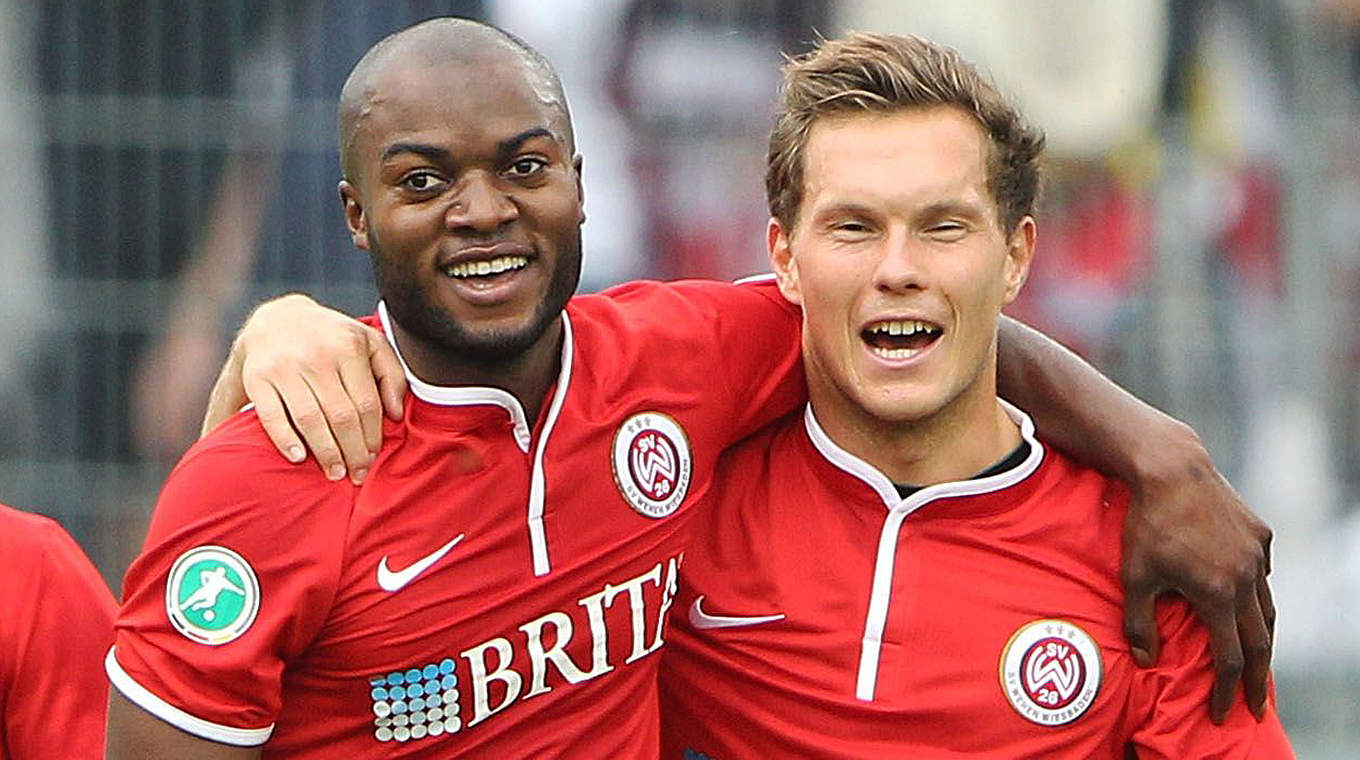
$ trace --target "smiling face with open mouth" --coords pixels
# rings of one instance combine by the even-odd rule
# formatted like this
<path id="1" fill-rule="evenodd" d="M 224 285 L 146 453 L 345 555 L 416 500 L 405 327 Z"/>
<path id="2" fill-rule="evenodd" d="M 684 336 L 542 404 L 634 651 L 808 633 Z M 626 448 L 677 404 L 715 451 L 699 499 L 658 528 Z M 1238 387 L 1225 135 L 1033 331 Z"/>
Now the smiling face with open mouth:
<path id="1" fill-rule="evenodd" d="M 502 46 L 485 45 L 464 51 L 440 49 L 406 63 L 380 67 L 369 77 L 361 110 L 357 111 L 341 194 L 354 242 L 371 255 L 379 291 L 392 315 L 408 359 L 453 355 L 490 363 L 507 362 L 554 339 L 549 331 L 578 284 L 581 263 L 580 226 L 584 218 L 578 159 L 574 157 L 565 107 L 547 95 L 520 53 Z"/>
<path id="2" fill-rule="evenodd" d="M 768 236 L 771 255 L 784 295 L 804 308 L 804 356 L 810 391 L 819 420 L 842 419 L 848 429 L 868 430 L 901 423 L 920 423 L 984 399 L 994 407 L 996 330 L 1001 308 L 1015 297 L 1025 276 L 1033 248 L 1034 222 L 1026 216 L 1010 236 L 1003 234 L 987 179 L 988 141 L 981 127 L 971 116 L 951 107 L 910 108 L 889 113 L 823 117 L 812 126 L 804 154 L 804 195 L 791 232 L 772 219 Z"/>

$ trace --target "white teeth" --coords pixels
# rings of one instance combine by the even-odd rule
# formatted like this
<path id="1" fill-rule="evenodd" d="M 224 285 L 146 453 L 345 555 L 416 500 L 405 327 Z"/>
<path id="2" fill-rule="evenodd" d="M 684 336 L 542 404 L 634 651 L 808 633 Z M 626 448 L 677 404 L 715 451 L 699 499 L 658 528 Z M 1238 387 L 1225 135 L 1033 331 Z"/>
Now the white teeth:
<path id="1" fill-rule="evenodd" d="M 920 349 L 913 349 L 901 348 L 893 349 L 887 348 L 871 347 L 872 352 L 885 359 L 894 360 L 908 359 L 920 352 Z"/>
<path id="2" fill-rule="evenodd" d="M 463 278 L 474 276 L 485 276 L 522 268 L 527 265 L 527 258 L 523 256 L 514 255 L 510 256 L 500 256 L 488 261 L 467 261 L 445 267 L 443 271 L 448 277 Z"/>
<path id="3" fill-rule="evenodd" d="M 934 333 L 939 331 L 939 328 L 924 322 L 913 320 L 893 320 L 875 323 L 870 329 L 872 333 L 885 333 L 892 336 L 903 335 L 912 335 L 918 332 Z"/>

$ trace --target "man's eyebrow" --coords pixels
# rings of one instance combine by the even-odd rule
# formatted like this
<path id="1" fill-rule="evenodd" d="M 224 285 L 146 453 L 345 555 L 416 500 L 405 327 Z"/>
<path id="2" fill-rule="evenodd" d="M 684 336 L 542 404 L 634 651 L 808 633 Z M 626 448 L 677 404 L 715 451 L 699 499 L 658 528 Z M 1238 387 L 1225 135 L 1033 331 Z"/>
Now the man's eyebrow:
<path id="1" fill-rule="evenodd" d="M 965 199 L 951 199 L 932 202 L 920 210 L 919 215 L 926 218 L 931 218 L 952 215 L 956 215 L 972 217 L 986 214 L 986 208 L 975 202 Z"/>
<path id="2" fill-rule="evenodd" d="M 443 148 L 423 143 L 402 141 L 391 144 L 382 152 L 381 161 L 385 162 L 398 155 L 409 153 L 420 155 L 435 161 L 446 161 L 450 156 L 449 152 Z"/>
<path id="3" fill-rule="evenodd" d="M 964 198 L 951 198 L 932 202 L 912 212 L 916 218 L 926 220 L 937 220 L 944 217 L 954 216 L 970 219 L 984 219 L 987 214 L 987 208 L 977 202 Z M 859 217 L 872 216 L 879 212 L 878 206 L 848 198 L 835 200 L 815 210 L 811 219 L 817 222 L 825 222 L 839 219 L 843 217 Z"/>
<path id="4" fill-rule="evenodd" d="M 497 155 L 502 159 L 506 158 L 526 142 L 537 137 L 543 137 L 556 138 L 548 128 L 542 126 L 538 126 L 526 130 L 514 136 L 497 142 Z"/>
<path id="5" fill-rule="evenodd" d="M 843 216 L 863 216 L 874 213 L 870 205 L 851 200 L 837 200 L 815 210 L 814 218 L 821 219 Z"/>

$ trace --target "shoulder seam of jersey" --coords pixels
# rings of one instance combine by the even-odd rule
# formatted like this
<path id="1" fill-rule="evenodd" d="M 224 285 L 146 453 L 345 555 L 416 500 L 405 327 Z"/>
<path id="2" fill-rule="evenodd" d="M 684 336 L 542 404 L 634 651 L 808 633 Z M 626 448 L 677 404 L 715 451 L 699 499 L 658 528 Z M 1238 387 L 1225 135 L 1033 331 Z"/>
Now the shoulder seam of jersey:
<path id="1" fill-rule="evenodd" d="M 258 729 L 244 729 L 214 723 L 195 716 L 171 704 L 144 687 L 123 670 L 115 655 L 115 647 L 111 647 L 105 659 L 105 670 L 112 684 L 127 698 L 135 704 L 160 719 L 193 735 L 213 741 L 236 746 L 260 746 L 272 736 L 274 724 Z"/>

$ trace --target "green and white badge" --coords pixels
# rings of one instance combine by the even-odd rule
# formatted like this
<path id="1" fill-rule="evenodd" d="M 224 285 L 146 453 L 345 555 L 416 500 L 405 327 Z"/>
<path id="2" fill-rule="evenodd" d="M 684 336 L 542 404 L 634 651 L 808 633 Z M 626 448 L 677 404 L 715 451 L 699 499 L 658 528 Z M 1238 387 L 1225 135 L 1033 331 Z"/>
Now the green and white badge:
<path id="1" fill-rule="evenodd" d="M 224 644 L 237 638 L 251 627 L 259 610 L 260 594 L 258 579 L 250 565 L 238 554 L 224 547 L 207 545 L 188 550 L 177 559 L 171 568 L 166 587 L 166 608 L 169 619 L 176 629 L 189 639 L 212 646 Z"/>

